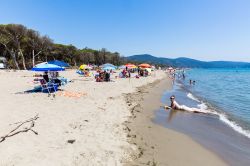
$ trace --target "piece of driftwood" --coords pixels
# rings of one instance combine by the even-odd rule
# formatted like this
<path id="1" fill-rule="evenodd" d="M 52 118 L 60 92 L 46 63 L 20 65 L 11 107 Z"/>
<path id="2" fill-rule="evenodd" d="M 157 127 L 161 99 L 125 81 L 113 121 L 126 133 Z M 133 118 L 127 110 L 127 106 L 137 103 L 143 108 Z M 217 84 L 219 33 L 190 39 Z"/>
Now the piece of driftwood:
<path id="1" fill-rule="evenodd" d="M 16 127 L 7 134 L 5 136 L 1 136 L 0 139 L 0 143 L 6 140 L 6 138 L 11 137 L 20 133 L 25 132 L 31 131 L 35 134 L 38 135 L 38 132 L 37 132 L 32 129 L 35 125 L 35 119 L 36 121 L 39 117 L 38 114 L 32 118 L 29 119 L 24 121 L 14 123 L 15 125 L 18 124 L 20 124 L 16 126 Z M 23 128 L 25 129 L 20 129 L 20 127 L 28 123 L 30 123 L 30 126 L 28 127 Z M 12 123 L 11 125 L 13 125 Z"/>

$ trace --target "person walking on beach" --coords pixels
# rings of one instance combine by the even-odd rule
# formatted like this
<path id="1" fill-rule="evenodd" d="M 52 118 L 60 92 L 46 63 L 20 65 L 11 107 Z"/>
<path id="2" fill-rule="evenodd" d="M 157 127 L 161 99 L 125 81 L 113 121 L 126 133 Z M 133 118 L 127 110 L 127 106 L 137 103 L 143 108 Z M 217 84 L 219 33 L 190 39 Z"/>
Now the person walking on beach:
<path id="1" fill-rule="evenodd" d="M 170 98 L 171 104 L 170 106 L 164 106 L 165 109 L 171 109 L 178 110 L 187 111 L 195 113 L 209 113 L 208 111 L 199 109 L 198 108 L 194 108 L 188 107 L 184 105 L 180 105 L 175 101 L 175 97 L 173 94 Z"/>

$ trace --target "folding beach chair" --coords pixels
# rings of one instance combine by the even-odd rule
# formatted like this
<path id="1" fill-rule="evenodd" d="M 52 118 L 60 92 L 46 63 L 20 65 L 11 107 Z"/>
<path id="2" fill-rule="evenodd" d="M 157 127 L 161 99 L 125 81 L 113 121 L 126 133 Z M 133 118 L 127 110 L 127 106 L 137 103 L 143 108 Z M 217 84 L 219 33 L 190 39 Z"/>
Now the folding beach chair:
<path id="1" fill-rule="evenodd" d="M 51 94 L 51 92 L 56 92 L 57 90 L 57 85 L 53 83 L 49 82 L 45 82 L 47 81 L 45 79 L 41 79 L 40 82 L 42 90 L 42 92 L 48 92 L 49 95 L 48 96 L 52 95 Z"/>

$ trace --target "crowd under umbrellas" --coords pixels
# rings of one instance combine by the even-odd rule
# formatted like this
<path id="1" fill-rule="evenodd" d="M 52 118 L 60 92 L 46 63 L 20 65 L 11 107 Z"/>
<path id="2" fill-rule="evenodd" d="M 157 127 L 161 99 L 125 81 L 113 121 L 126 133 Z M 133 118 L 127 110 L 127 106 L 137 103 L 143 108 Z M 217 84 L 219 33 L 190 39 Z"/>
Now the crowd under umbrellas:
<path id="1" fill-rule="evenodd" d="M 116 66 L 110 63 L 107 63 L 99 66 L 95 66 L 88 64 L 82 64 L 76 72 L 78 74 L 84 77 L 89 77 L 93 76 L 95 78 L 96 82 L 106 82 L 113 81 L 110 79 L 112 74 L 119 72 L 117 77 L 115 78 L 130 78 L 132 73 L 133 73 L 134 77 L 137 78 L 141 77 L 145 77 L 151 74 L 152 70 L 156 69 L 155 68 L 155 67 L 148 64 L 141 64 L 137 66 L 137 65 L 130 63 L 124 65 L 118 66 Z"/>
<path id="2" fill-rule="evenodd" d="M 133 73 L 133 77 L 138 78 L 142 77 L 146 77 L 151 74 L 152 70 L 154 70 L 154 66 L 149 65 L 144 63 L 137 66 L 137 65 L 129 63 L 121 66 L 116 66 L 112 64 L 108 63 L 99 66 L 88 64 L 84 64 L 80 65 L 76 73 L 77 74 L 82 77 L 94 77 L 95 81 L 98 82 L 108 82 L 113 81 L 110 76 L 117 72 L 119 74 L 114 78 L 131 78 Z M 40 85 L 35 87 L 35 90 L 38 91 L 44 92 L 50 94 L 55 92 L 62 86 L 68 83 L 69 82 L 66 78 L 62 77 L 59 76 L 59 72 L 64 71 L 65 71 L 65 68 L 71 67 L 66 63 L 62 61 L 54 60 L 53 61 L 45 62 L 36 65 L 30 70 L 37 72 L 41 72 L 44 74 L 35 74 L 36 78 L 35 81 Z"/>

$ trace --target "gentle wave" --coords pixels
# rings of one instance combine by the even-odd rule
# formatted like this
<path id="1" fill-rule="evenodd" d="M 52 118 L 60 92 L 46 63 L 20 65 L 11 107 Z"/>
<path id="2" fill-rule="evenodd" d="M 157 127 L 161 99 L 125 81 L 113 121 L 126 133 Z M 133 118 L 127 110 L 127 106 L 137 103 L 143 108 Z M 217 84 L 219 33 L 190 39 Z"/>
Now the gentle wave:
<path id="1" fill-rule="evenodd" d="M 195 97 L 190 93 L 188 93 L 187 96 L 188 97 L 193 100 L 199 102 L 201 101 Z"/>
<path id="2" fill-rule="evenodd" d="M 201 109 L 207 110 L 208 108 L 208 107 L 205 103 L 201 103 L 201 104 L 196 105 Z"/>
<path id="3" fill-rule="evenodd" d="M 199 102 L 200 104 L 196 105 L 202 110 L 206 110 L 210 112 L 211 114 L 219 116 L 219 119 L 228 126 L 230 127 L 237 132 L 249 138 L 250 138 L 250 131 L 243 129 L 240 125 L 233 121 L 229 120 L 228 116 L 222 113 L 219 113 L 213 110 L 209 110 L 207 105 L 199 100 L 199 99 L 194 96 L 190 93 L 188 93 L 187 96 L 188 97 L 193 100 Z"/>
<path id="4" fill-rule="evenodd" d="M 239 125 L 235 122 L 234 121 L 230 121 L 227 117 L 227 116 L 223 114 L 219 114 L 219 119 L 229 126 L 230 127 L 239 133 L 249 138 L 250 138 L 250 131 L 246 130 L 245 130 Z"/>

